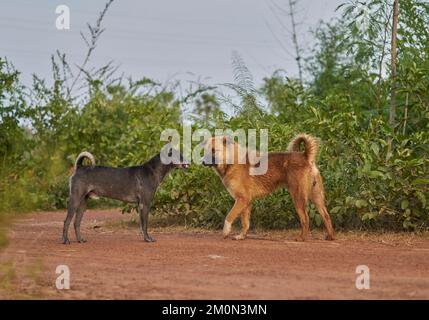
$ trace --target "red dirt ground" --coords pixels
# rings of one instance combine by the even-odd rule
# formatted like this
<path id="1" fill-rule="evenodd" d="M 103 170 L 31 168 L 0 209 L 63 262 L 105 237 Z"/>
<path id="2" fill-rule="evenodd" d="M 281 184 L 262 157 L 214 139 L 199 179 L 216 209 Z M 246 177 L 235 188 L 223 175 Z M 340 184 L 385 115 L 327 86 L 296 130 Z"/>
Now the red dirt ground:
<path id="1" fill-rule="evenodd" d="M 23 298 L 50 299 L 399 299 L 429 299 L 429 239 L 428 235 L 394 234 L 340 233 L 334 242 L 322 241 L 322 232 L 313 232 L 312 238 L 304 243 L 292 241 L 299 230 L 269 233 L 255 232 L 246 241 L 222 240 L 220 231 L 215 232 L 181 228 L 151 228 L 152 234 L 158 241 L 154 243 L 144 243 L 137 227 L 120 227 L 117 221 L 130 220 L 130 215 L 121 215 L 118 210 L 86 211 L 81 232 L 89 241 L 83 245 L 72 241 L 71 245 L 63 245 L 60 238 L 65 212 L 50 212 L 33 214 L 16 221 L 9 234 L 10 244 L 0 255 L 0 298 L 7 299 Z M 71 273 L 71 290 L 57 290 L 55 286 L 57 265 L 68 265 Z M 357 265 L 367 265 L 370 270 L 370 290 L 357 290 L 355 286 Z M 74 240 L 74 230 L 70 227 L 70 239 Z"/>

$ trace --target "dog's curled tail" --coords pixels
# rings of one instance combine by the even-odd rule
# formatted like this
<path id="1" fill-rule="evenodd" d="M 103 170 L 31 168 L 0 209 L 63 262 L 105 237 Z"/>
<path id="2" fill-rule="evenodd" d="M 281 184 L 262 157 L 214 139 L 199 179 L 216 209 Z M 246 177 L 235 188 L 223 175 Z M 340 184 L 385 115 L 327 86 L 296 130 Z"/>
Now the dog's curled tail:
<path id="1" fill-rule="evenodd" d="M 318 151 L 318 142 L 316 138 L 310 135 L 306 134 L 298 134 L 297 136 L 293 138 L 291 142 L 289 144 L 288 150 L 290 151 L 299 152 L 301 143 L 304 142 L 304 152 L 309 162 L 314 163 L 315 163 L 316 156 Z"/>
<path id="2" fill-rule="evenodd" d="M 76 170 L 76 169 L 82 166 L 84 158 L 88 158 L 89 159 L 91 163 L 91 167 L 94 167 L 95 165 L 95 160 L 94 156 L 90 153 L 85 151 L 86 152 L 81 152 L 76 159 L 74 169 L 75 172 Z"/>

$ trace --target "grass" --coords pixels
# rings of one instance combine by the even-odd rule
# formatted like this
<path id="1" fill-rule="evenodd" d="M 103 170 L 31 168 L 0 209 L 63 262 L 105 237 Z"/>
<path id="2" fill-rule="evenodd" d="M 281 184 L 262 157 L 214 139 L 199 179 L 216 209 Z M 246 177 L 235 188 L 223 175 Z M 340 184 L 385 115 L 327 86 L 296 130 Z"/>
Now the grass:
<path id="1" fill-rule="evenodd" d="M 14 261 L 10 260 L 9 260 L 0 264 L 0 291 L 3 292 L 10 292 L 12 288 L 12 283 L 15 278 L 16 280 L 16 267 Z"/>
<path id="2" fill-rule="evenodd" d="M 0 250 L 4 249 L 9 244 L 9 240 L 7 235 L 10 228 L 14 221 L 20 217 L 22 217 L 28 213 L 33 212 L 35 211 L 30 211 L 28 212 L 0 212 Z"/>
<path id="3" fill-rule="evenodd" d="M 15 261 L 9 260 L 0 263 L 0 299 L 24 299 L 28 300 L 35 299 L 40 299 L 42 294 L 41 289 L 47 285 L 44 281 L 43 274 L 44 267 L 42 258 L 38 258 L 33 262 L 24 266 L 22 272 L 19 272 Z M 24 284 L 25 290 L 21 290 Z"/>
<path id="4" fill-rule="evenodd" d="M 24 272 L 34 283 L 38 285 L 42 285 L 42 280 L 44 265 L 43 267 L 43 262 L 42 258 L 38 258 L 34 263 L 30 264 L 25 267 Z"/>
<path id="5" fill-rule="evenodd" d="M 12 222 L 13 218 L 10 214 L 4 213 L 0 213 L 0 250 L 4 248 L 8 245 L 9 241 L 7 235 L 8 230 Z"/>
<path id="6" fill-rule="evenodd" d="M 18 289 L 16 281 L 18 272 L 17 271 L 17 267 L 15 261 L 11 260 L 0 262 L 0 299 L 39 299 L 39 293 L 37 292 L 23 293 Z M 4 249 L 9 245 L 8 232 L 11 226 L 16 219 L 25 215 L 25 213 L 10 213 L 0 212 L 0 250 Z M 42 284 L 42 280 L 43 266 L 42 259 L 37 259 L 35 262 L 26 266 L 23 271 L 26 277 L 37 287 Z"/>

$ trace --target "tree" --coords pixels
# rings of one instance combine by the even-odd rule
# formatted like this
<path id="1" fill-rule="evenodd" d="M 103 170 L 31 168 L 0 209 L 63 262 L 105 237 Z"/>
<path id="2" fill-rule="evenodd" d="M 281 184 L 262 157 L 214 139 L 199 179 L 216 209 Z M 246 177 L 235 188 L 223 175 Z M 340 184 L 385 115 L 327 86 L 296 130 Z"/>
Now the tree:
<path id="1" fill-rule="evenodd" d="M 23 148 L 23 143 L 26 133 L 20 122 L 26 119 L 29 114 L 28 107 L 24 99 L 23 88 L 19 81 L 19 72 L 7 61 L 1 58 L 0 59 L 0 158 L 4 163 L 6 158 L 10 159 Z M 15 156 L 19 159 L 19 154 Z"/>

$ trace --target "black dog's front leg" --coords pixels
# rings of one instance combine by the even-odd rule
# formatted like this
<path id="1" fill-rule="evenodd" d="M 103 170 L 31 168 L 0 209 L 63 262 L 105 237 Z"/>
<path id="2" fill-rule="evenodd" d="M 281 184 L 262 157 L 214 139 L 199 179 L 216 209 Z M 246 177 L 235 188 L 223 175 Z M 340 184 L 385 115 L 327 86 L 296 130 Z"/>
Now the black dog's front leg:
<path id="1" fill-rule="evenodd" d="M 140 224 L 141 230 L 144 236 L 144 240 L 147 242 L 155 242 L 155 239 L 150 236 L 147 231 L 148 223 L 148 218 L 150 209 L 150 205 L 148 204 L 140 203 L 139 206 Z"/>

